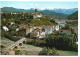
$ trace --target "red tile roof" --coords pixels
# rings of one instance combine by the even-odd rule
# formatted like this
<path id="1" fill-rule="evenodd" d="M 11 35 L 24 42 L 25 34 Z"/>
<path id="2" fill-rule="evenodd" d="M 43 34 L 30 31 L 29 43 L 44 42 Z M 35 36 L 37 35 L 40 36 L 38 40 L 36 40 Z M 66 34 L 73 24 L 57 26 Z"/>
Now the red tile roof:
<path id="1" fill-rule="evenodd" d="M 45 26 L 51 27 L 54 25 L 47 25 Z"/>
<path id="2" fill-rule="evenodd" d="M 36 36 L 38 34 L 29 34 L 32 36 Z"/>
<path id="3" fill-rule="evenodd" d="M 69 30 L 62 30 L 65 31 L 71 31 Z"/>
<path id="4" fill-rule="evenodd" d="M 23 25 L 25 24 L 21 24 L 19 25 Z"/>
<path id="5" fill-rule="evenodd" d="M 13 22 L 7 22 L 10 23 L 15 23 Z"/>

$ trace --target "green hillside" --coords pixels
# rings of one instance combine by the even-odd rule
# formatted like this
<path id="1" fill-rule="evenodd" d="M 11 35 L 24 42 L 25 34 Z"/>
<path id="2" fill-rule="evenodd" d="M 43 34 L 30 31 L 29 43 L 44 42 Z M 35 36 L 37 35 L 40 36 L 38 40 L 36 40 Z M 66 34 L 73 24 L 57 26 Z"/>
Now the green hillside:
<path id="1" fill-rule="evenodd" d="M 78 20 L 78 11 L 76 11 L 76 12 L 68 16 L 67 19 L 72 20 Z"/>
<path id="2" fill-rule="evenodd" d="M 43 14 L 49 17 L 55 18 L 53 17 L 63 18 L 67 18 L 65 17 L 69 16 L 69 14 L 57 13 L 53 11 L 47 10 L 45 10 L 41 12 L 43 13 Z"/>

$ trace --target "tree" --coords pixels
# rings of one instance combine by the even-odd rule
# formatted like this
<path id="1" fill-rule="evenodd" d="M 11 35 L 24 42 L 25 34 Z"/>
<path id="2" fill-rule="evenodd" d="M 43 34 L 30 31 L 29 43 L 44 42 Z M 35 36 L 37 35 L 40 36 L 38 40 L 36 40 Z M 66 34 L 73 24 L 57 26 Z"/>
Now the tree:
<path id="1" fill-rule="evenodd" d="M 15 55 L 21 55 L 21 51 L 19 50 L 15 50 Z"/>
<path id="2" fill-rule="evenodd" d="M 74 34 L 74 29 L 71 29 L 71 34 Z"/>
<path id="3" fill-rule="evenodd" d="M 40 55 L 47 55 L 47 48 L 45 47 L 43 47 L 42 51 L 38 54 Z"/>
<path id="4" fill-rule="evenodd" d="M 57 50 L 54 48 L 52 48 L 52 55 L 58 55 Z"/>
<path id="5" fill-rule="evenodd" d="M 69 30 L 70 28 L 70 26 L 69 25 L 65 25 L 65 27 L 61 29 L 64 29 Z"/>
<path id="6" fill-rule="evenodd" d="M 46 39 L 46 46 L 51 48 L 55 47 L 57 49 L 67 50 L 71 50 L 76 51 L 74 48 L 76 47 L 71 46 L 75 43 L 77 42 L 73 40 L 75 39 L 72 37 L 73 36 L 62 34 L 64 35 L 49 35 Z M 78 45 L 76 44 L 75 44 L 76 46 Z"/>
<path id="7" fill-rule="evenodd" d="M 42 51 L 38 54 L 41 55 L 58 55 L 57 50 L 55 48 L 51 49 L 48 47 L 49 48 L 43 47 Z"/>

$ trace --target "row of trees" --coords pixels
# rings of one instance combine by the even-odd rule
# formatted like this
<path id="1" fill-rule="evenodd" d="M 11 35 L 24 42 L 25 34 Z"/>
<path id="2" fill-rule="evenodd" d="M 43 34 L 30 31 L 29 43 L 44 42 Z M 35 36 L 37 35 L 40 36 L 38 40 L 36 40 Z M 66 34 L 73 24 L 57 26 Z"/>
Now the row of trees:
<path id="1" fill-rule="evenodd" d="M 71 37 L 73 36 L 67 35 L 63 34 L 65 35 L 49 35 L 46 39 L 46 46 L 51 48 L 56 47 L 54 48 L 65 50 L 69 50 L 78 51 L 78 45 L 76 43 L 75 38 Z"/>

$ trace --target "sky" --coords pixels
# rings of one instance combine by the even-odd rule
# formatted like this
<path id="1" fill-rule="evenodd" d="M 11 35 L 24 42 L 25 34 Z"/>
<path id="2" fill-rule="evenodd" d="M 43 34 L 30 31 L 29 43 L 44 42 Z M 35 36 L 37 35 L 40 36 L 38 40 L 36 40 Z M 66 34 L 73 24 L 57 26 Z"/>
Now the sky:
<path id="1" fill-rule="evenodd" d="M 1 1 L 1 8 L 4 7 L 11 7 L 24 9 L 35 8 L 43 9 L 50 8 L 50 9 L 57 8 L 78 8 L 78 2 L 76 1 L 71 2 L 73 1 Z"/>

